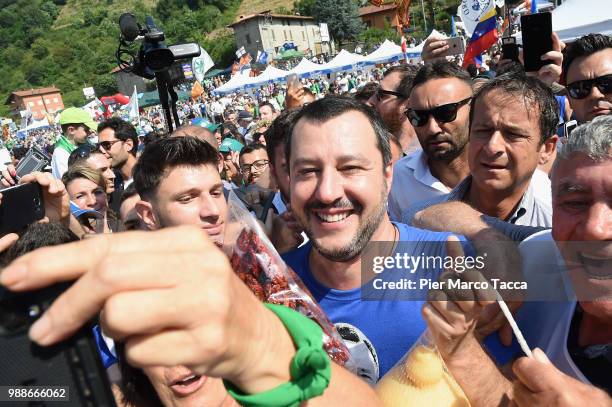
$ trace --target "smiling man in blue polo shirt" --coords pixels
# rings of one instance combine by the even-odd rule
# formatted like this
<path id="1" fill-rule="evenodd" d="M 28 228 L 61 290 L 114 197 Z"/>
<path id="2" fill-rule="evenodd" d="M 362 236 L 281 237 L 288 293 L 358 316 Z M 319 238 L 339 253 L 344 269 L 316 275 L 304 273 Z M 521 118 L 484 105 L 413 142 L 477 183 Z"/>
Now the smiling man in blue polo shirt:
<path id="1" fill-rule="evenodd" d="M 372 280 L 362 278 L 362 265 L 366 248 L 370 242 L 382 241 L 395 243 L 387 255 L 397 252 L 395 245 L 401 242 L 402 252 L 415 256 L 445 256 L 444 242 L 450 234 L 422 230 L 391 222 L 387 214 L 387 196 L 393 174 L 388 134 L 377 114 L 367 106 L 345 98 L 329 97 L 310 104 L 298 113 L 286 151 L 289 164 L 291 205 L 295 215 L 310 239 L 309 243 L 283 257 L 303 280 L 344 338 L 348 342 L 362 377 L 372 383 L 376 382 L 403 356 L 425 329 L 425 324 L 421 316 L 422 300 L 402 300 L 394 290 L 382 291 L 368 302 L 365 286 L 371 294 Z M 413 273 L 414 279 L 426 276 L 435 279 L 440 270 L 420 268 Z"/>

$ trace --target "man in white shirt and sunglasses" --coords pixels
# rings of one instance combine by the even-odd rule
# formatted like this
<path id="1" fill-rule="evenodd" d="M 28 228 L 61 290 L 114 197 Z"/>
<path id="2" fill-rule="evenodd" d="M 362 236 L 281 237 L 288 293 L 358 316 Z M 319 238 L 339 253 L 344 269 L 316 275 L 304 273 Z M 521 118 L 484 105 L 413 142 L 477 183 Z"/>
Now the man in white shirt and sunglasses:
<path id="1" fill-rule="evenodd" d="M 469 174 L 466 146 L 469 138 L 469 103 L 473 93 L 469 74 L 454 64 L 444 61 L 429 64 L 420 69 L 413 80 L 409 106 L 405 114 L 415 130 L 422 149 L 403 158 L 395 165 L 393 181 L 389 198 L 389 212 L 391 219 L 399 221 L 403 212 L 415 203 L 447 194 Z"/>

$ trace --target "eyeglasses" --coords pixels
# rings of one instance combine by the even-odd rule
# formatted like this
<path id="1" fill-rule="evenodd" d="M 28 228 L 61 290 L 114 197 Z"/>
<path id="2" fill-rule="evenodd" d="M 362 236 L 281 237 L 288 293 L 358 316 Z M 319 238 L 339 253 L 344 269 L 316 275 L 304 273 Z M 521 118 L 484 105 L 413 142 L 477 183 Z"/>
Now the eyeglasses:
<path id="1" fill-rule="evenodd" d="M 414 127 L 420 127 L 426 125 L 431 114 L 438 123 L 448 123 L 453 121 L 457 118 L 457 113 L 460 107 L 468 103 L 473 97 L 469 97 L 458 102 L 441 105 L 429 110 L 418 110 L 409 108 L 404 113 L 408 118 Z"/>
<path id="2" fill-rule="evenodd" d="M 378 87 L 375 92 L 375 96 L 378 101 L 380 101 L 384 99 L 384 95 L 388 95 L 395 96 L 402 99 L 405 99 L 405 97 L 402 93 L 394 91 L 386 90 L 379 87 Z"/>
<path id="3" fill-rule="evenodd" d="M 595 86 L 604 94 L 608 94 L 612 93 L 612 74 L 608 74 L 597 78 L 587 80 L 577 81 L 567 85 L 566 88 L 570 96 L 575 99 L 583 99 L 587 97 L 591 92 L 593 86 Z"/>
<path id="4" fill-rule="evenodd" d="M 120 142 L 123 140 L 115 140 L 111 141 L 105 141 L 97 143 L 98 149 L 102 149 L 101 148 L 107 151 L 111 149 L 114 144 L 118 142 Z"/>
<path id="5" fill-rule="evenodd" d="M 240 166 L 240 168 L 241 172 L 246 174 L 251 172 L 253 168 L 258 171 L 264 170 L 268 165 L 268 160 L 263 159 L 265 160 L 258 160 L 254 162 L 251 164 L 245 164 Z"/>

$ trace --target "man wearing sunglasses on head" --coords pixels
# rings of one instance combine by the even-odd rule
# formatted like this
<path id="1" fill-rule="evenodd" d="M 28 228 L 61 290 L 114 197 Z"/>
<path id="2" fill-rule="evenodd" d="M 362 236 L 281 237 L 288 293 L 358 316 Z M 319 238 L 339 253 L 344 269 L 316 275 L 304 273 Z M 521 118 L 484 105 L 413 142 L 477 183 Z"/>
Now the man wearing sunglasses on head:
<path id="1" fill-rule="evenodd" d="M 427 65 L 420 69 L 413 81 L 410 96 L 410 106 L 404 110 L 405 116 L 414 128 L 422 149 L 409 155 L 398 162 L 394 169 L 394 176 L 389 199 L 389 213 L 393 220 L 400 220 L 402 212 L 415 203 L 446 194 L 468 175 L 467 154 L 465 147 L 468 141 L 468 131 L 469 105 L 472 95 L 471 80 L 469 74 L 454 64 L 444 61 Z"/>
<path id="2" fill-rule="evenodd" d="M 600 34 L 590 34 L 580 38 L 569 46 L 564 58 L 563 70 L 570 103 L 575 119 L 581 123 L 588 122 L 601 115 L 608 115 L 612 113 L 612 37 Z"/>

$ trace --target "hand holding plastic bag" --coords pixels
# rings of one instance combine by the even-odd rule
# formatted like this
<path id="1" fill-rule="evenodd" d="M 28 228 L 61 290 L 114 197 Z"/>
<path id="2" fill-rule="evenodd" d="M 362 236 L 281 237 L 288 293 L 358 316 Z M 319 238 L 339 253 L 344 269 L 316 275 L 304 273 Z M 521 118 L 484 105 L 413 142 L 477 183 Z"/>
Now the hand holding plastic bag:
<path id="1" fill-rule="evenodd" d="M 315 321 L 322 327 L 324 336 L 323 341 L 324 347 L 331 359 L 338 364 L 349 369 L 354 365 L 350 359 L 350 354 L 342 339 L 323 311 L 315 301 L 310 293 L 292 269 L 286 265 L 268 239 L 258 223 L 232 192 L 228 200 L 229 213 L 224 242 L 224 250 L 230 254 L 230 262 L 233 269 L 241 279 L 261 301 L 286 306 L 295 310 Z"/>

